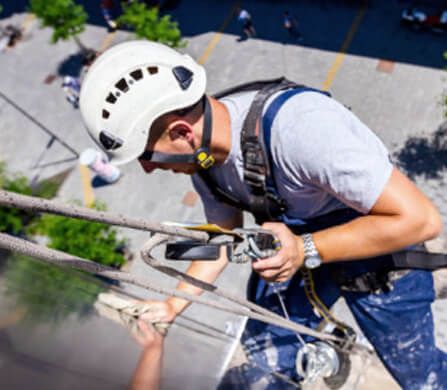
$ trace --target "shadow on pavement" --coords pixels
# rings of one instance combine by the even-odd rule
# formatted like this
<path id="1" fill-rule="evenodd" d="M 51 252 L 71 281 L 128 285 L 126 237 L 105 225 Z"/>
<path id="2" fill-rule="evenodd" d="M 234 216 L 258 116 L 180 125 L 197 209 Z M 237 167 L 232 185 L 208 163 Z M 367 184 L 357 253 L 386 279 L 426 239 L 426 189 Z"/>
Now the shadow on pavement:
<path id="1" fill-rule="evenodd" d="M 98 176 L 96 176 L 92 179 L 91 184 L 93 188 L 98 188 L 106 186 L 113 184 L 113 183 L 108 182 L 100 177 Z"/>
<path id="2" fill-rule="evenodd" d="M 57 72 L 59 76 L 66 76 L 79 77 L 83 66 L 84 55 L 82 52 L 78 52 L 67 57 L 64 61 L 60 63 L 58 67 Z"/>
<path id="3" fill-rule="evenodd" d="M 421 176 L 426 179 L 439 179 L 443 170 L 447 169 L 447 121 L 441 124 L 436 132 L 429 137 L 412 137 L 407 140 L 403 148 L 394 155 L 397 160 L 398 165 L 413 179 L 417 176 Z"/>
<path id="4" fill-rule="evenodd" d="M 265 0 L 250 0 L 239 3 L 251 13 L 259 39 L 291 44 L 282 23 L 283 12 L 287 10 L 298 19 L 298 27 L 304 38 L 300 45 L 330 51 L 339 52 L 354 21 L 361 13 L 366 4 L 365 12 L 356 31 L 348 50 L 350 54 L 437 68 L 443 68 L 446 64 L 443 55 L 447 33 L 441 34 L 425 31 L 414 31 L 400 25 L 400 16 L 403 9 L 416 4 L 429 14 L 436 14 L 447 7 L 445 1 L 439 0 L 412 1 L 406 0 L 306 0 L 298 2 Z M 163 12 L 169 12 L 174 20 L 178 22 L 184 36 L 194 36 L 208 32 L 218 31 L 231 13 L 237 1 L 223 0 L 219 2 L 210 2 L 203 0 L 164 1 L 165 5 Z M 85 8 L 89 15 L 89 23 L 107 27 L 99 8 L 100 0 L 78 0 Z M 16 12 L 24 12 L 29 1 L 23 0 L 6 2 L 1 18 L 7 17 Z M 234 16 L 225 29 L 225 33 L 234 34 L 237 38 L 241 33 L 241 27 Z M 117 4 L 114 11 L 119 13 L 119 8 Z"/>

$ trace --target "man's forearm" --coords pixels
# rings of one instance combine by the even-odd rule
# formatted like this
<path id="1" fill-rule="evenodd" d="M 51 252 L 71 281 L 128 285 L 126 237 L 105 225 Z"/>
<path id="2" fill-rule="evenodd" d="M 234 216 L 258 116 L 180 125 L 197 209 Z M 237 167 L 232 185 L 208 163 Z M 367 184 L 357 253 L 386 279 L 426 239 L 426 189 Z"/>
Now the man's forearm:
<path id="1" fill-rule="evenodd" d="M 130 388 L 132 390 L 158 390 L 160 387 L 160 381 L 162 366 L 163 345 L 159 344 L 145 349 L 142 354 L 139 361 L 132 380 Z"/>
<path id="2" fill-rule="evenodd" d="M 442 222 L 439 212 L 430 200 L 404 175 L 394 168 L 392 174 L 382 193 L 372 208 L 369 214 L 342 225 L 323 230 L 314 234 L 315 244 L 323 260 L 328 261 L 347 260 L 372 257 L 385 253 L 389 253 L 420 242 L 436 237 L 442 229 Z"/>
<path id="3" fill-rule="evenodd" d="M 438 233 L 432 229 L 429 223 L 425 224 L 416 221 L 406 220 L 402 217 L 395 216 L 373 215 L 368 215 L 356 219 L 348 223 L 320 231 L 313 234 L 314 241 L 322 259 L 326 262 L 358 259 L 372 257 L 402 249 L 407 246 L 424 241 L 431 238 Z"/>
<path id="4" fill-rule="evenodd" d="M 226 255 L 223 250 L 220 258 L 216 261 L 193 261 L 186 273 L 190 276 L 208 283 L 213 283 L 223 270 L 228 262 Z M 190 302 L 181 298 L 171 297 L 166 300 L 173 306 L 176 313 L 179 314 L 189 306 Z M 198 295 L 202 293 L 202 289 L 185 282 L 180 282 L 177 287 L 177 290 L 194 295 Z"/>
<path id="5" fill-rule="evenodd" d="M 216 261 L 193 261 L 187 271 L 187 274 L 195 278 L 208 283 L 213 283 L 225 268 L 228 263 L 228 260 L 226 248 L 221 247 L 220 258 Z M 241 211 L 238 214 L 234 215 L 230 219 L 216 224 L 223 228 L 230 230 L 243 225 L 243 216 Z M 170 297 L 166 301 L 173 306 L 175 312 L 179 314 L 189 306 L 190 302 L 186 300 L 174 297 Z M 185 282 L 180 282 L 177 287 L 178 290 L 194 295 L 198 295 L 202 293 L 201 289 Z M 214 223 L 214 221 L 208 221 L 208 223 Z"/>

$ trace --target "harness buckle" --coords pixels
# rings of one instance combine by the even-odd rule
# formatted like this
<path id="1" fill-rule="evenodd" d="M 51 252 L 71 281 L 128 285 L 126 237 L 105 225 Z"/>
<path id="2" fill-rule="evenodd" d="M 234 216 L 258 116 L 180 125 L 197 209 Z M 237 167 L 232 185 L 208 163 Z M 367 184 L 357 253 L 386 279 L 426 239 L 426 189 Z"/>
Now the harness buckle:
<path id="1" fill-rule="evenodd" d="M 208 169 L 213 166 L 215 162 L 215 158 L 210 154 L 206 151 L 202 149 L 199 149 L 196 153 L 196 161 L 199 166 L 204 169 Z"/>

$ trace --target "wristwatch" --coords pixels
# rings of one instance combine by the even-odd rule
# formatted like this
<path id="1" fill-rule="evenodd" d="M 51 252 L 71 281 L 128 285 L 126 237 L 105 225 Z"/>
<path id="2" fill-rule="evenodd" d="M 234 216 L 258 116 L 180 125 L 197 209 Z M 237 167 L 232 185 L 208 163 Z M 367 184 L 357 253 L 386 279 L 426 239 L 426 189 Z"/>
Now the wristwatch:
<path id="1" fill-rule="evenodd" d="M 304 266 L 308 269 L 314 269 L 320 266 L 322 262 L 322 260 L 316 247 L 311 234 L 307 233 L 302 235 L 301 235 L 304 245 Z"/>

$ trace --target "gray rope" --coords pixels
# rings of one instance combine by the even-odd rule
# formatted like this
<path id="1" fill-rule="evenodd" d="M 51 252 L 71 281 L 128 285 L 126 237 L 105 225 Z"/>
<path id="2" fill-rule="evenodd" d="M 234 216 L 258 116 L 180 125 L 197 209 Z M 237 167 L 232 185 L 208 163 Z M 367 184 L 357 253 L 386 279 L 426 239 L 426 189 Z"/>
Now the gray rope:
<path id="1" fill-rule="evenodd" d="M 156 234 L 144 244 L 140 252 L 142 258 L 145 263 L 161 272 L 166 274 L 178 280 L 188 283 L 208 292 L 238 304 L 250 310 L 252 314 L 255 313 L 263 317 L 268 318 L 277 323 L 286 324 L 295 327 L 298 332 L 322 339 L 334 341 L 338 340 L 338 338 L 329 334 L 316 331 L 312 329 L 288 320 L 283 317 L 248 300 L 241 298 L 222 289 L 214 285 L 195 278 L 174 268 L 165 265 L 160 261 L 152 257 L 149 253 L 156 247 L 170 238 L 166 235 Z"/>
<path id="2" fill-rule="evenodd" d="M 245 316 L 249 318 L 281 327 L 296 332 L 329 341 L 341 341 L 341 339 L 333 335 L 313 330 L 289 320 L 254 303 L 231 294 L 211 284 L 202 281 L 166 265 L 150 256 L 150 251 L 156 246 L 166 241 L 167 236 L 178 236 L 207 242 L 209 237 L 206 232 L 192 231 L 183 228 L 156 223 L 152 223 L 141 219 L 133 219 L 120 214 L 114 214 L 73 205 L 18 194 L 6 191 L 0 189 L 0 206 L 13 207 L 27 210 L 44 212 L 142 230 L 158 233 L 142 247 L 141 254 L 143 260 L 152 267 L 174 278 L 188 283 L 242 306 L 242 308 L 234 308 L 197 296 L 147 283 L 143 280 L 124 272 L 59 251 L 34 244 L 30 242 L 0 233 L 0 247 L 33 257 L 39 258 L 49 263 L 61 266 L 67 266 L 83 271 L 141 287 L 168 296 L 173 296 L 201 304 L 236 315 Z M 354 344 L 355 349 L 364 352 L 369 350 L 360 344 Z"/>
<path id="3" fill-rule="evenodd" d="M 180 281 L 188 283 L 217 296 L 228 300 L 249 309 L 253 315 L 256 314 L 266 319 L 260 321 L 276 325 L 280 327 L 284 327 L 290 330 L 290 325 L 297 329 L 295 333 L 299 333 L 312 336 L 322 340 L 333 341 L 343 341 L 339 337 L 326 333 L 317 331 L 302 325 L 298 324 L 248 300 L 240 297 L 222 289 L 217 286 L 195 278 L 185 273 L 164 264 L 160 261 L 151 256 L 151 251 L 157 246 L 162 244 L 169 239 L 168 235 L 156 234 L 141 247 L 140 254 L 145 263 L 163 273 Z M 356 342 L 352 347 L 352 351 L 370 354 L 371 352 L 368 347 Z M 342 350 L 335 343 L 334 348 Z"/>
<path id="4" fill-rule="evenodd" d="M 138 276 L 132 276 L 126 272 L 120 271 L 110 267 L 56 250 L 35 244 L 31 242 L 2 233 L 0 233 L 0 248 L 15 252 L 43 260 L 44 262 L 62 267 L 68 267 L 96 275 L 101 276 L 118 281 L 128 283 L 164 295 L 170 295 L 213 307 L 220 310 L 226 310 L 230 313 L 243 316 L 247 315 L 247 310 L 234 309 L 226 307 L 225 305 L 213 302 L 209 302 L 203 298 L 194 296 L 183 292 L 161 287 L 157 285 L 148 283 Z"/>
<path id="5" fill-rule="evenodd" d="M 207 232 L 193 231 L 178 227 L 164 224 L 148 222 L 142 219 L 132 218 L 127 217 L 121 214 L 115 214 L 74 205 L 65 204 L 61 202 L 23 195 L 3 190 L 0 190 L 0 206 L 18 208 L 33 211 L 43 212 L 104 223 L 112 225 L 153 232 L 161 233 L 203 241 L 209 240 Z"/>
<path id="6" fill-rule="evenodd" d="M 110 267 L 104 266 L 88 260 L 59 251 L 41 246 L 25 240 L 8 235 L 0 232 L 0 247 L 4 249 L 37 258 L 54 265 L 73 268 L 82 271 L 138 286 L 157 293 L 169 296 L 173 296 L 193 302 L 201 304 L 236 315 L 243 316 L 256 320 L 278 326 L 315 337 L 322 338 L 329 340 L 336 340 L 337 338 L 333 336 L 318 332 L 282 318 L 281 320 L 253 312 L 246 308 L 231 308 L 226 305 L 215 302 L 202 297 L 148 283 L 137 276 L 132 276 L 124 271 L 117 271 Z"/>

